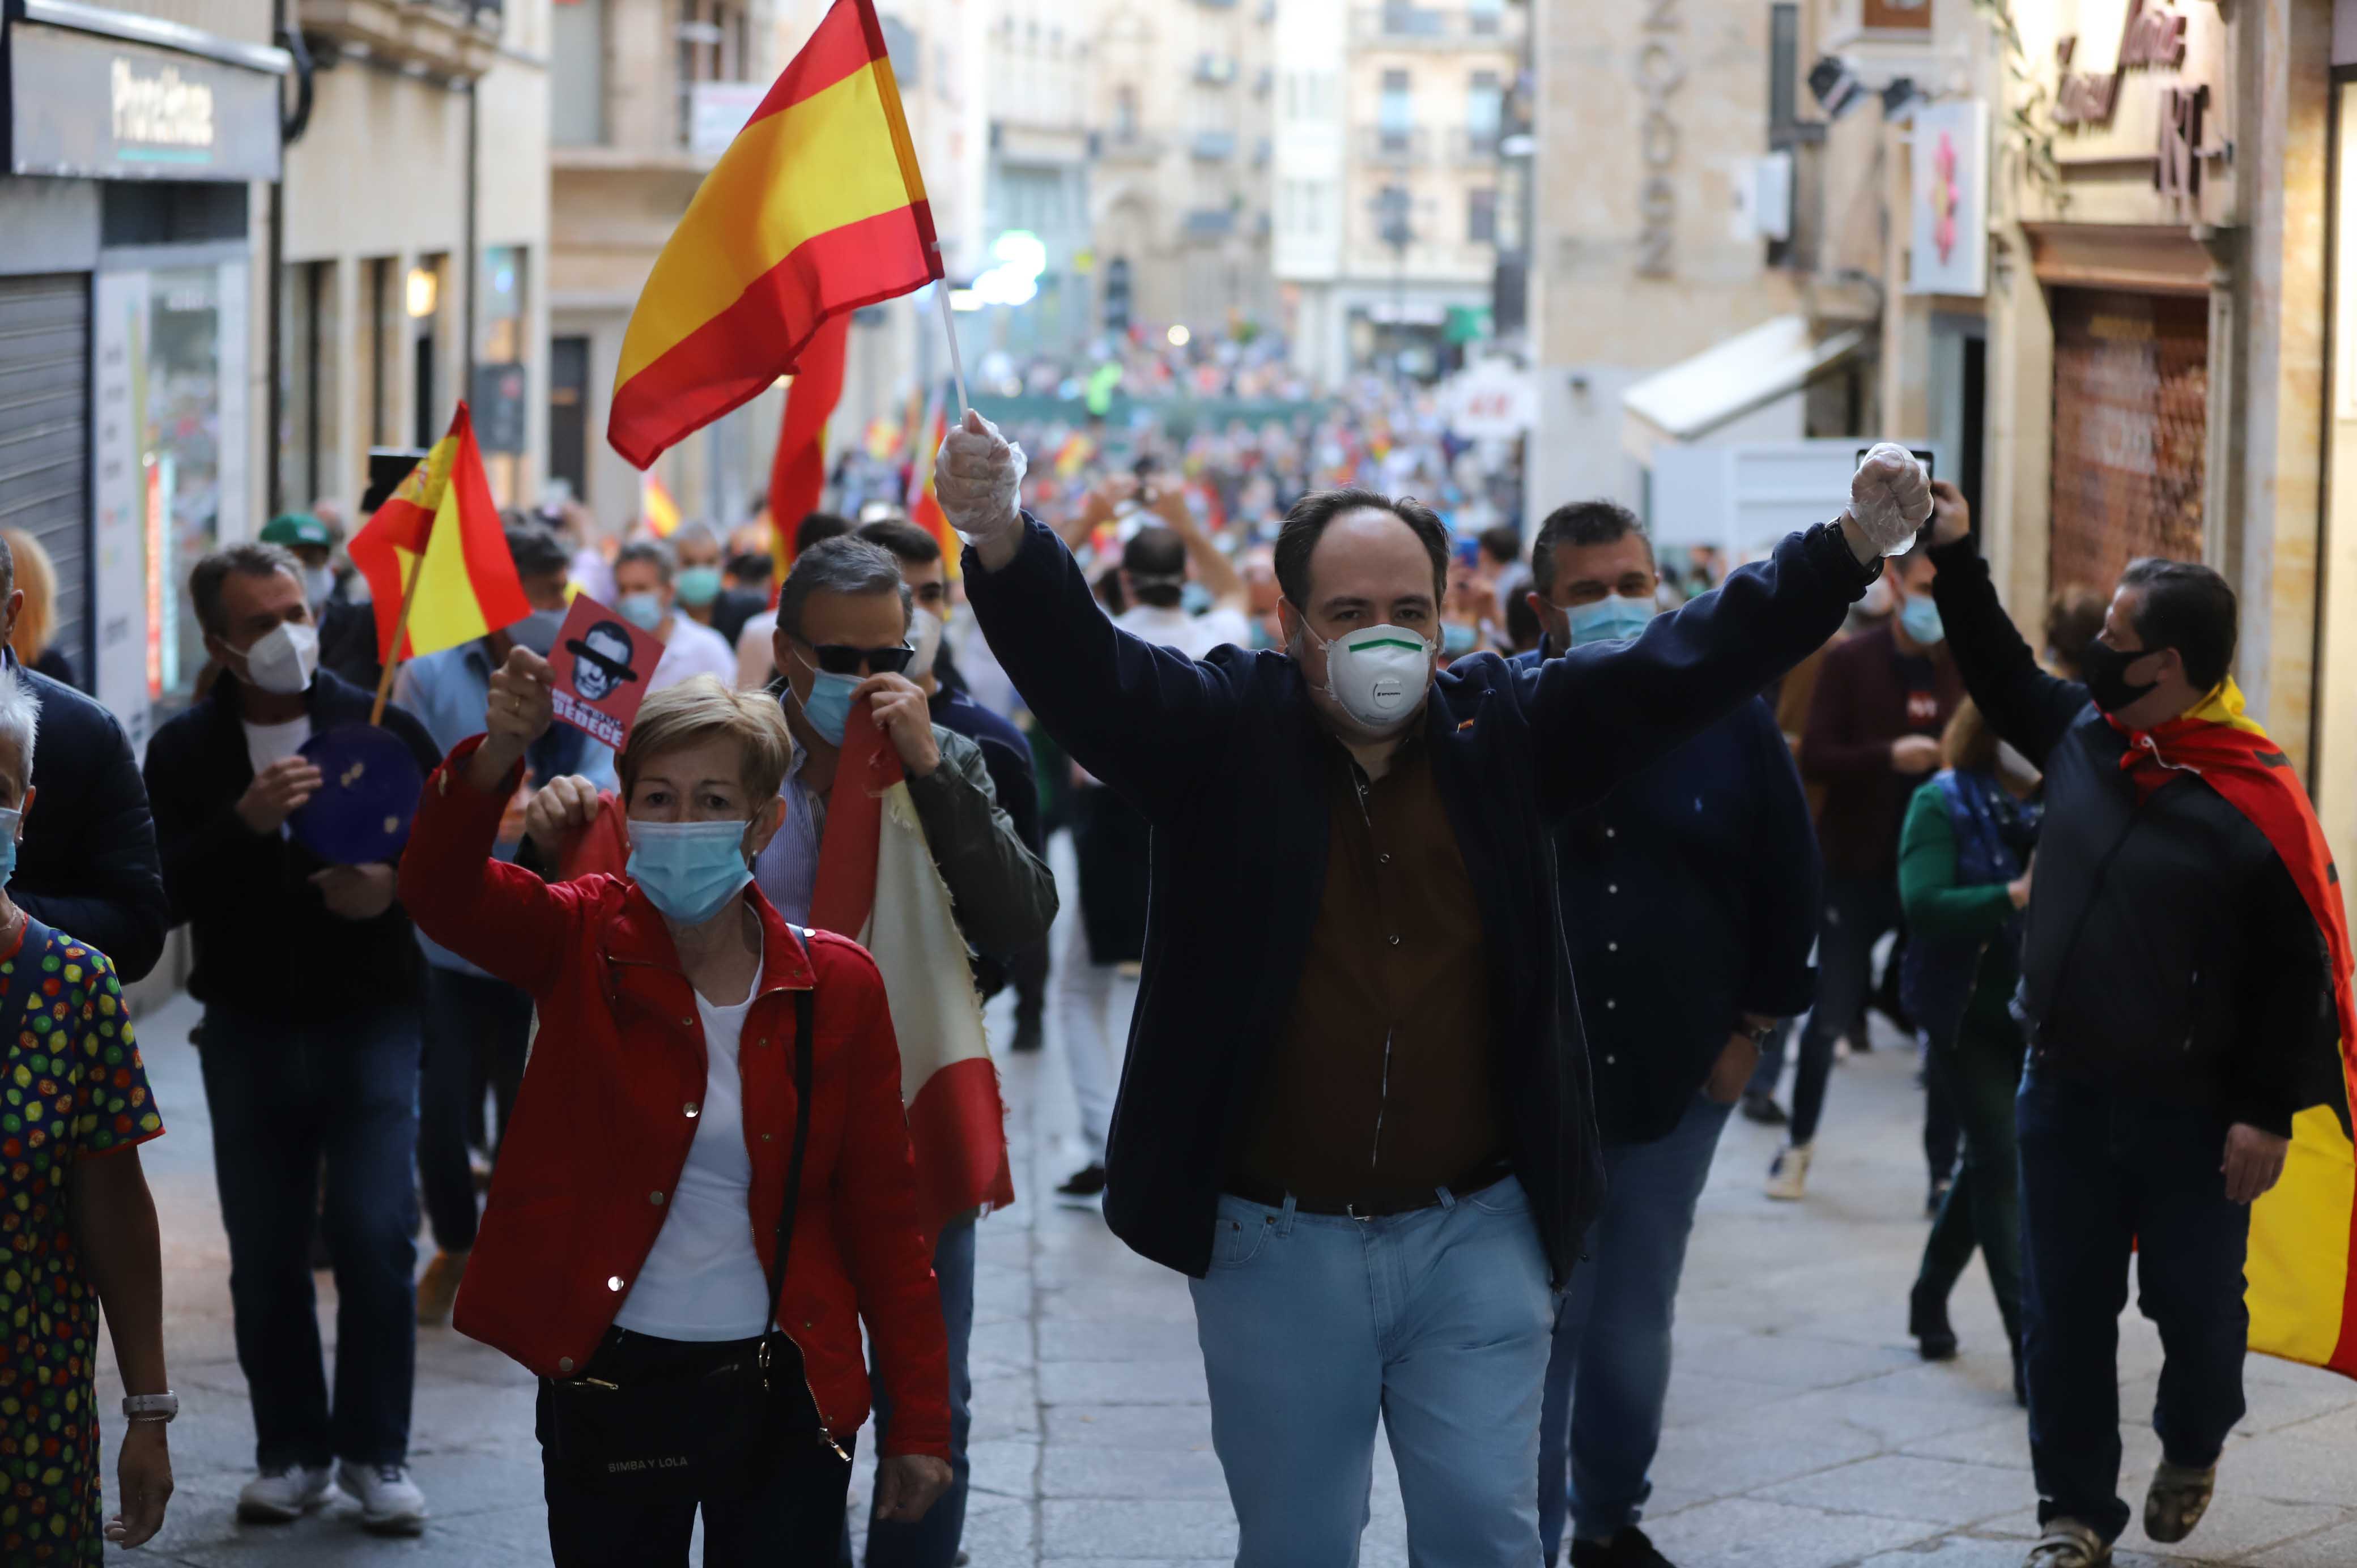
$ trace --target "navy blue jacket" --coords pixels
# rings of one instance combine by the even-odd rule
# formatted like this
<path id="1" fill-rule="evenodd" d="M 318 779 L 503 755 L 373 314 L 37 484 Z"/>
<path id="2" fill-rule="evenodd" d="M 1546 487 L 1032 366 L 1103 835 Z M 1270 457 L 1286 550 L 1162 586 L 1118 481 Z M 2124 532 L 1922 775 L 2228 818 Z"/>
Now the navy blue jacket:
<path id="1" fill-rule="evenodd" d="M 1816 933 L 1822 865 L 1805 797 L 1789 748 L 1767 703 L 1755 697 L 1612 789 L 1602 802 L 1574 813 L 1555 833 L 1561 897 L 1568 910 L 1595 912 L 1600 918 L 1568 921 L 1573 972 L 1579 987 L 1600 1133 L 1607 1144 L 1651 1142 L 1674 1131 L 1746 1013 L 1789 1018 L 1807 1009 L 1815 987 L 1809 956 Z M 1535 669 L 1543 655 L 1534 651 L 1514 662 Z"/>
<path id="2" fill-rule="evenodd" d="M 1215 1213 L 1271 1047 L 1297 991 L 1326 874 L 1332 747 L 1292 658 L 1222 646 L 1200 663 L 1121 631 L 1102 613 L 1069 550 L 1032 521 L 1015 560 L 991 573 L 969 552 L 963 582 L 995 653 L 1045 727 L 1082 766 L 1137 804 L 1153 823 L 1150 907 L 1142 980 L 1110 1143 L 1105 1216 L 1114 1231 L 1145 1256 L 1199 1277 L 1208 1269 Z M 1757 692 L 1834 633 L 1879 567 L 1860 568 L 1837 528 L 1822 524 L 1627 642 L 1577 650 L 1522 672 L 1492 655 L 1460 661 L 1438 678 L 1425 720 L 1435 776 L 1482 914 L 1490 983 L 1489 1039 L 1500 1117 L 1555 1279 L 1566 1279 L 1602 1183 L 1566 932 L 1546 830 Z"/>

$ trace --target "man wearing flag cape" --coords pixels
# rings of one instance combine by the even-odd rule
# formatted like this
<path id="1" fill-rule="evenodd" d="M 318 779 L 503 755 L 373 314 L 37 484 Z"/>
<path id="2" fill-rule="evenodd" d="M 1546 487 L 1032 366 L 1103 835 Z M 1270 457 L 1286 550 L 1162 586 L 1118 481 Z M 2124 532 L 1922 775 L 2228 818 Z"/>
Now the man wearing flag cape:
<path id="1" fill-rule="evenodd" d="M 2142 1309 L 2158 1326 L 2166 1353 L 2153 1420 L 2163 1451 L 2143 1507 L 2146 1535 L 2163 1543 L 2183 1540 L 2207 1509 L 2224 1438 L 2243 1413 L 2245 1347 L 2357 1375 L 2357 1294 L 2352 1292 L 2352 960 L 2339 883 L 2311 803 L 2285 756 L 2248 715 L 2232 675 L 2238 606 L 2224 579 L 2201 564 L 2139 559 L 2123 573 L 2099 637 L 2079 653 L 2083 682 L 2045 674 L 2000 606 L 1960 491 L 1935 484 L 1936 600 L 1967 690 L 1997 734 L 2043 769 L 2048 800 L 2015 1004 L 2030 1046 L 2018 1106 L 2025 1264 L 2024 1336 L 2032 1453 L 2042 1530 L 2025 1568 L 2096 1568 L 2131 1518 L 2121 1498 L 2116 1332 L 2134 1251 Z"/>

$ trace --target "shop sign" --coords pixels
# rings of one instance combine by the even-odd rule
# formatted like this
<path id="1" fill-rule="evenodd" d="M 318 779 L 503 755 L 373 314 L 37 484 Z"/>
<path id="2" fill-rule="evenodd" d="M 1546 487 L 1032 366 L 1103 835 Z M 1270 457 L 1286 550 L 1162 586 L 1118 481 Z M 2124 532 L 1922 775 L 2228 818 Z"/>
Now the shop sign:
<path id="1" fill-rule="evenodd" d="M 272 73 L 125 40 L 16 20 L 8 26 L 7 171 L 21 175 L 237 181 L 277 179 L 280 172 L 279 82 Z"/>
<path id="2" fill-rule="evenodd" d="M 1972 296 L 1983 295 L 1986 286 L 1989 114 L 1986 103 L 1975 100 L 1935 103 L 1916 110 L 1911 128 L 1910 261 L 1908 293 Z"/>
<path id="3" fill-rule="evenodd" d="M 2056 40 L 2053 119 L 2058 131 L 2056 156 L 2061 163 L 2147 166 L 2152 188 L 2175 216 L 2199 208 L 2203 195 L 2204 132 L 2222 113 L 2223 22 L 2212 0 L 2110 0 L 2121 14 L 2118 28 L 2064 34 Z M 2081 14 L 2099 8 L 2102 0 L 2088 0 Z"/>
<path id="4" fill-rule="evenodd" d="M 1686 66 L 1678 36 L 1682 29 L 1679 0 L 1643 0 L 1642 38 L 1635 54 L 1634 75 L 1642 108 L 1640 124 L 1641 181 L 1639 199 L 1640 227 L 1638 275 L 1663 279 L 1674 274 L 1674 252 L 1679 201 L 1673 176 L 1679 162 L 1680 130 L 1671 113 L 1673 100 L 1684 80 Z"/>
<path id="5" fill-rule="evenodd" d="M 1930 33 L 1932 27 L 1932 6 L 1929 0 L 1864 0 L 1861 21 L 1866 29 L 1878 32 Z"/>

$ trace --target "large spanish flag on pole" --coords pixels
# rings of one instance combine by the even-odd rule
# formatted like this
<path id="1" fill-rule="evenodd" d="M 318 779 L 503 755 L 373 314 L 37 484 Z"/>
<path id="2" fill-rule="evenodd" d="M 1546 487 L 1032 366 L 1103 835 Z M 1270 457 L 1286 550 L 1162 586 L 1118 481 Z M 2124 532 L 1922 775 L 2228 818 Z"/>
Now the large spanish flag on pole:
<path id="1" fill-rule="evenodd" d="M 379 635 L 379 656 L 388 670 L 398 661 L 450 648 L 509 626 L 530 613 L 478 448 L 468 406 L 461 402 L 448 431 L 350 542 L 349 554 L 371 586 Z"/>
<path id="2" fill-rule="evenodd" d="M 657 261 L 626 332 L 609 412 L 608 440 L 616 451 L 642 470 L 677 440 L 742 404 L 796 369 L 804 349 L 825 318 L 905 294 L 943 275 L 931 215 L 873 0 L 837 0 L 710 173 Z"/>
<path id="3" fill-rule="evenodd" d="M 2340 881 L 2311 802 L 2285 756 L 2244 709 L 2242 694 L 2231 677 L 2190 714 L 2134 736 L 2123 764 L 2145 796 L 2182 771 L 2194 772 L 2263 833 L 2287 869 L 2316 922 L 2329 968 L 2339 1047 L 2330 1059 L 2302 1064 L 2301 1093 L 2282 1177 L 2252 1208 L 2245 1269 L 2249 1348 L 2357 1378 L 2357 1146 L 2352 1146 L 2352 1107 L 2357 1107 L 2357 993 L 2352 993 L 2352 951 Z"/>

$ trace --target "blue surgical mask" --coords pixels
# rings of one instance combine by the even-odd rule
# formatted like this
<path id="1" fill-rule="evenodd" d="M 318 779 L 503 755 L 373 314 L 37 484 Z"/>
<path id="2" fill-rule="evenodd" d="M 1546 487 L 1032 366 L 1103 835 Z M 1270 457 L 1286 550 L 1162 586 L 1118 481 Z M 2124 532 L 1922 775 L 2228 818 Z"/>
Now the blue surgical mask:
<path id="1" fill-rule="evenodd" d="M 1442 650 L 1445 657 L 1454 658 L 1471 651 L 1478 641 L 1478 629 L 1471 625 L 1455 622 L 1444 622 L 1442 628 Z"/>
<path id="2" fill-rule="evenodd" d="M 711 603 L 716 598 L 722 588 L 722 574 L 719 568 L 708 566 L 681 568 L 675 577 L 675 591 L 679 601 L 691 607 L 699 607 Z"/>
<path id="3" fill-rule="evenodd" d="M 1182 586 L 1180 608 L 1189 615 L 1202 615 L 1213 606 L 1213 597 L 1208 587 L 1198 582 L 1189 581 Z"/>
<path id="4" fill-rule="evenodd" d="M 506 628 L 512 642 L 544 658 L 551 654 L 567 612 L 561 608 L 533 610 Z"/>
<path id="5" fill-rule="evenodd" d="M 12 878 L 16 862 L 21 810 L 14 809 L 0 810 L 0 886 L 4 886 Z"/>
<path id="6" fill-rule="evenodd" d="M 666 615 L 660 596 L 652 592 L 639 592 L 622 596 L 616 607 L 623 618 L 644 630 L 654 631 L 662 622 Z"/>
<path id="7" fill-rule="evenodd" d="M 1599 600 L 1568 607 L 1566 612 L 1569 641 L 1572 646 L 1631 639 L 1640 636 L 1657 613 L 1652 599 L 1613 595 Z"/>
<path id="8" fill-rule="evenodd" d="M 828 745 L 840 747 L 844 741 L 852 705 L 852 694 L 862 682 L 859 677 L 813 671 L 811 693 L 802 703 L 803 715 Z"/>
<path id="9" fill-rule="evenodd" d="M 697 926 L 717 914 L 753 877 L 743 843 L 749 824 L 743 820 L 669 823 L 634 821 L 628 824 L 632 849 L 625 869 L 662 915 L 681 926 Z"/>
<path id="10" fill-rule="evenodd" d="M 1922 646 L 1934 646 L 1944 640 L 1944 628 L 1937 603 L 1926 594 L 1910 594 L 1900 609 L 1897 618 L 1900 627 L 1912 640 Z"/>

